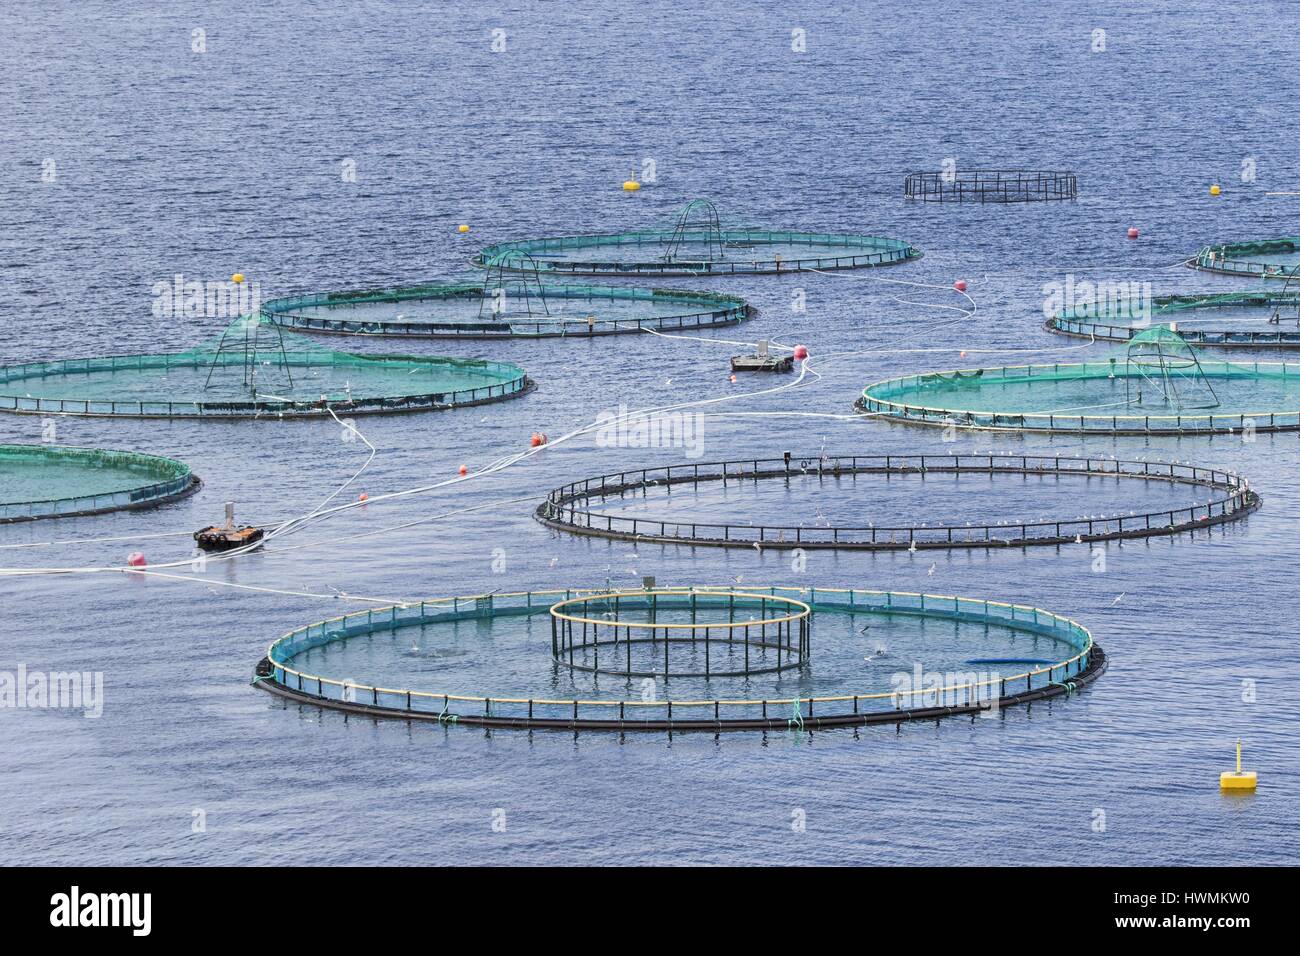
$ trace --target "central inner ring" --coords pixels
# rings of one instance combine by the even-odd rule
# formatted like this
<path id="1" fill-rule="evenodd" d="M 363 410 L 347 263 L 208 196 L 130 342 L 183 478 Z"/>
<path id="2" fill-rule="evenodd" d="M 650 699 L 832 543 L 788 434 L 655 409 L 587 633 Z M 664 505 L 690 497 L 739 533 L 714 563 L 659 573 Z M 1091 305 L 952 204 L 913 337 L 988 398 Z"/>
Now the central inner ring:
<path id="1" fill-rule="evenodd" d="M 811 606 L 791 598 L 724 589 L 665 589 L 605 593 L 564 600 L 552 606 L 552 656 L 557 663 L 575 670 L 625 677 L 647 677 L 667 680 L 673 677 L 745 677 L 806 667 L 810 659 Z"/>

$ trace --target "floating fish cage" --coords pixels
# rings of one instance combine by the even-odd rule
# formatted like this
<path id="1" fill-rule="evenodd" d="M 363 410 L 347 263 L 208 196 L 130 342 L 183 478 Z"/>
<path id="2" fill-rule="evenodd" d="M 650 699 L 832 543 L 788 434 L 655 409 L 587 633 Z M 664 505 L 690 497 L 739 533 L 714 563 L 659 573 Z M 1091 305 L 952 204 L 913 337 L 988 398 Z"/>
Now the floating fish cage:
<path id="1" fill-rule="evenodd" d="M 570 669 L 623 677 L 649 677 L 661 679 L 744 677 L 806 667 L 811 655 L 811 607 L 794 598 L 733 590 L 693 592 L 684 598 L 680 591 L 646 590 L 579 596 L 552 605 L 552 659 Z M 674 612 L 682 610 L 683 600 L 689 604 L 689 620 Z"/>
<path id="2" fill-rule="evenodd" d="M 1081 624 L 1039 608 L 957 597 L 829 588 L 761 587 L 689 587 L 617 592 L 593 589 L 502 593 L 445 599 L 362 611 L 299 628 L 273 642 L 255 670 L 254 685 L 291 702 L 373 717 L 492 727 L 632 731 L 800 730 L 969 716 L 996 716 L 1003 707 L 1070 696 L 1102 673 L 1106 656 Z M 820 636 L 818 657 L 810 655 L 813 621 Z"/>
<path id="3" fill-rule="evenodd" d="M 531 239 L 490 245 L 471 260 L 484 269 L 504 263 L 506 269 L 535 269 L 545 273 L 582 275 L 706 276 L 856 269 L 901 263 L 920 258 L 921 252 L 902 240 L 850 234 L 835 234 L 722 226 L 716 207 L 706 199 L 688 202 L 673 225 L 640 231 Z"/>
<path id="4" fill-rule="evenodd" d="M 1300 348 L 1300 283 L 1300 279 L 1279 289 L 1221 293 L 1202 293 L 1158 296 L 1148 299 L 1126 299 L 1078 306 L 1057 313 L 1048 320 L 1045 327 L 1053 332 L 1098 341 L 1126 342 L 1148 330 L 1153 322 L 1166 325 L 1192 346 L 1223 348 Z"/>
<path id="5" fill-rule="evenodd" d="M 198 489 L 200 481 L 187 464 L 167 458 L 133 452 L 46 445 L 4 445 L 0 445 L 0 524 L 52 518 L 81 516 L 154 507 L 185 497 Z"/>
<path id="6" fill-rule="evenodd" d="M 1205 360 L 1177 333 L 1163 326 L 1141 331 L 1108 360 L 1083 363 L 981 368 L 915 374 L 881 381 L 867 387 L 854 405 L 862 413 L 902 422 L 946 427 L 1081 434 L 1220 434 L 1300 430 L 1300 364 Z"/>
<path id="7" fill-rule="evenodd" d="M 1300 237 L 1285 237 L 1275 239 L 1216 244 L 1201 248 L 1187 263 L 1192 268 L 1215 273 L 1284 280 L 1300 279 Z"/>
<path id="8" fill-rule="evenodd" d="M 261 307 L 264 318 L 279 325 L 306 332 L 420 338 L 474 339 L 586 337 L 702 329 L 734 325 L 751 317 L 752 310 L 741 297 L 706 292 L 567 284 L 547 284 L 517 275 L 491 276 L 487 282 L 453 282 L 316 294 L 271 300 Z"/>
<path id="9" fill-rule="evenodd" d="M 1078 193 L 1077 176 L 1070 171 L 1003 170 L 965 170 L 957 172 L 916 172 L 905 176 L 904 194 L 907 199 L 930 202 L 1016 203 L 1077 199 Z"/>
<path id="10" fill-rule="evenodd" d="M 309 340 L 284 334 L 278 327 L 253 315 L 234 321 L 213 344 L 185 352 L 58 360 L 0 367 L 0 411 L 106 417 L 193 418 L 290 418 L 328 415 L 332 409 L 349 415 L 440 410 L 522 396 L 533 385 L 521 368 L 505 363 L 437 357 L 356 354 L 324 349 Z"/>
<path id="11" fill-rule="evenodd" d="M 1020 547 L 1176 535 L 1242 519 L 1260 506 L 1260 499 L 1243 476 L 1222 470 L 1172 463 L 1076 457 L 1008 455 L 928 455 L 837 456 L 823 455 L 692 463 L 609 474 L 580 480 L 551 491 L 534 516 L 547 527 L 579 535 L 637 542 L 750 549 L 905 550 Z M 624 501 L 643 502 L 654 492 L 670 500 L 675 489 L 696 492 L 703 487 L 754 489 L 759 482 L 789 483 L 794 480 L 814 479 L 819 500 L 837 493 L 838 478 L 857 476 L 1008 476 L 1114 479 L 1132 484 L 1196 488 L 1209 494 L 1205 502 L 1162 511 L 996 523 L 963 523 L 819 525 L 663 520 L 612 514 L 610 507 Z M 872 485 L 869 501 L 876 501 L 880 489 Z"/>

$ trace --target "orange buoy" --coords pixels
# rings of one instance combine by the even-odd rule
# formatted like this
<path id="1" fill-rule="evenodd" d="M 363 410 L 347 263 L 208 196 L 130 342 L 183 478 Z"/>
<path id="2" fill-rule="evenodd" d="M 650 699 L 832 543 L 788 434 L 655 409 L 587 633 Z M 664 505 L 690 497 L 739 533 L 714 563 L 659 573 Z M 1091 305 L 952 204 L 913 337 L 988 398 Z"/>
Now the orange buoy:
<path id="1" fill-rule="evenodd" d="M 734 373 L 729 376 L 729 379 L 731 383 L 735 383 L 737 381 L 737 377 Z"/>
<path id="2" fill-rule="evenodd" d="M 462 476 L 468 475 L 468 469 L 466 465 L 461 465 L 458 470 L 458 473 Z"/>
<path id="3" fill-rule="evenodd" d="M 358 501 L 364 502 L 368 500 L 368 494 L 363 492 L 358 495 Z"/>
<path id="4" fill-rule="evenodd" d="M 1127 231 L 1127 238 L 1131 239 L 1131 240 L 1139 238 L 1140 233 L 1136 227 L 1130 227 Z"/>

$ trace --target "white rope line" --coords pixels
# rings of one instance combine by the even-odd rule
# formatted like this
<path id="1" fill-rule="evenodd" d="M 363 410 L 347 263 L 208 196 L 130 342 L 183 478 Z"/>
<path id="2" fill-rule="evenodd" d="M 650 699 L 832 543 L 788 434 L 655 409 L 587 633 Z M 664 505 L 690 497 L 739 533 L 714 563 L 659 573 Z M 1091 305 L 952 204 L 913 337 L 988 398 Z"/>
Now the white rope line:
<path id="1" fill-rule="evenodd" d="M 543 445 L 500 458 L 476 472 L 417 487 L 370 497 L 366 500 L 325 507 L 366 469 L 375 456 L 374 446 L 366 440 L 371 453 L 363 467 L 306 515 L 290 519 L 268 533 L 259 542 L 212 556 L 208 561 L 229 560 L 256 549 L 272 538 L 296 532 L 308 524 L 354 508 L 424 493 L 493 474 L 539 453 L 545 449 L 606 426 L 608 422 L 597 420 L 574 429 Z M 756 391 L 628 411 L 613 420 L 619 421 L 651 414 L 701 407 L 777 393 L 802 386 L 809 372 L 820 379 L 804 362 L 798 378 L 790 382 Z M 0 568 L 0 576 L 22 576 L 42 574 L 111 573 L 145 573 L 158 574 L 158 569 L 171 569 L 191 565 L 194 558 L 157 565 L 152 570 L 126 566 L 103 566 L 63 568 Z M 340 421 L 341 425 L 359 435 L 355 428 Z"/>

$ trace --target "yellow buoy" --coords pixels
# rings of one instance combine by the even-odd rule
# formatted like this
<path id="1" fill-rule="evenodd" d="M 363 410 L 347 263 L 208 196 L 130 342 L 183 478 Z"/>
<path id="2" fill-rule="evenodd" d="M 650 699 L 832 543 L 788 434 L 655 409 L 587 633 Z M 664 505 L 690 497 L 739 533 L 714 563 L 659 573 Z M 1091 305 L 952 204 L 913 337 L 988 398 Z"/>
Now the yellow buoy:
<path id="1" fill-rule="evenodd" d="M 1238 738 L 1236 756 L 1236 771 L 1222 772 L 1220 776 L 1220 786 L 1222 791 L 1255 791 L 1257 782 L 1256 771 L 1241 771 L 1241 742 Z"/>
<path id="2" fill-rule="evenodd" d="M 1213 196 L 1218 196 L 1221 192 L 1221 187 L 1217 184 L 1215 184 L 1210 187 L 1210 194 Z"/>
<path id="3" fill-rule="evenodd" d="M 633 178 L 624 182 L 622 186 L 623 190 L 629 192 L 634 192 L 640 190 L 641 184 Z"/>
<path id="4" fill-rule="evenodd" d="M 468 224 L 462 224 L 458 226 L 458 232 L 462 234 L 470 232 L 470 228 Z"/>
<path id="5" fill-rule="evenodd" d="M 244 273 L 237 272 L 232 275 L 231 280 L 236 284 L 242 284 L 245 279 Z"/>

